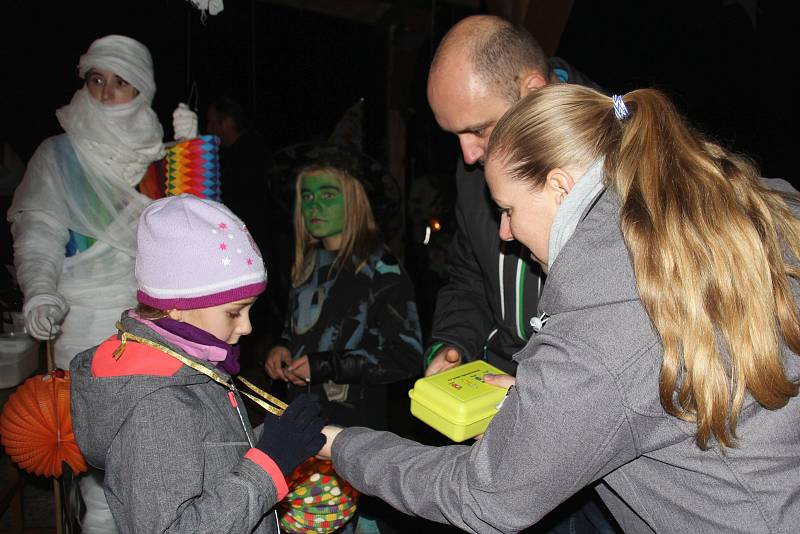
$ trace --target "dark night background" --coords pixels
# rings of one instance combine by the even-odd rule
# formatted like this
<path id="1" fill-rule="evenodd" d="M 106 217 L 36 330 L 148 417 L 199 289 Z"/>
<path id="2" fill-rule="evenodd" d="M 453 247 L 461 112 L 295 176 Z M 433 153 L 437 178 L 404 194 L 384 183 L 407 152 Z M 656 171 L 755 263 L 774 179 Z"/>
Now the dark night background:
<path id="1" fill-rule="evenodd" d="M 494 3 L 475 0 L 428 1 L 226 0 L 222 13 L 205 18 L 187 0 L 142 0 L 135 2 L 88 2 L 14 3 L 2 15 L 3 109 L 0 136 L 26 161 L 44 138 L 60 131 L 53 111 L 68 102 L 80 83 L 76 73 L 77 60 L 93 39 L 113 32 L 129 35 L 148 45 L 154 58 L 158 89 L 153 106 L 171 140 L 171 112 L 179 101 L 187 101 L 192 83 L 197 86 L 197 106 L 202 132 L 207 104 L 217 96 L 228 95 L 240 101 L 274 150 L 296 142 L 327 138 L 347 108 L 364 97 L 364 151 L 382 162 L 399 178 L 408 197 L 406 232 L 393 243 L 415 279 L 422 318 L 427 331 L 436 289 L 442 283 L 447 239 L 452 228 L 453 170 L 459 154 L 455 137 L 438 130 L 424 96 L 427 71 L 436 43 L 453 23 L 470 14 L 488 11 Z M 754 157 L 765 176 L 784 177 L 797 184 L 790 161 L 797 146 L 794 125 L 794 98 L 797 93 L 797 61 L 789 54 L 797 23 L 789 13 L 789 3 L 774 0 L 737 2 L 718 0 L 657 2 L 576 0 L 569 14 L 556 53 L 612 92 L 621 93 L 643 86 L 655 86 L 667 91 L 695 124 L 727 145 Z M 427 247 L 421 244 L 428 216 L 438 216 L 445 229 Z M 10 239 L 3 227 L 3 241 Z"/>
<path id="2" fill-rule="evenodd" d="M 158 90 L 154 105 L 169 136 L 172 108 L 188 96 L 189 80 L 198 84 L 201 124 L 207 102 L 223 93 L 239 99 L 251 113 L 255 123 L 275 147 L 328 135 L 343 111 L 359 97 L 366 97 L 368 153 L 385 160 L 387 85 L 398 87 L 387 66 L 390 45 L 414 56 L 413 79 L 403 75 L 403 97 L 391 97 L 407 104 L 402 110 L 409 127 L 408 164 L 453 165 L 456 142 L 432 141 L 438 152 L 446 148 L 453 154 L 426 155 L 435 133 L 424 97 L 425 76 L 433 46 L 452 23 L 473 12 L 486 12 L 487 6 L 478 1 L 290 1 L 226 0 L 224 12 L 200 22 L 200 12 L 184 0 L 142 0 L 138 2 L 29 2 L 7 3 L 2 14 L 2 68 L 4 72 L 2 135 L 26 160 L 42 139 L 59 131 L 53 110 L 67 103 L 79 83 L 76 73 L 77 60 L 94 38 L 110 33 L 128 34 L 148 45 L 154 57 Z M 754 22 L 738 2 L 715 0 L 658 2 L 577 0 L 574 5 L 557 53 L 613 92 L 653 85 L 666 89 L 696 124 L 738 149 L 754 155 L 768 176 L 790 176 L 789 159 L 795 140 L 791 129 L 798 62 L 789 54 L 797 23 L 785 1 L 758 1 Z"/>
<path id="3" fill-rule="evenodd" d="M 145 0 L 126 2 L 88 0 L 68 2 L 6 2 L 0 17 L 0 67 L 3 73 L 0 136 L 26 162 L 42 139 L 61 132 L 53 111 L 68 103 L 81 82 L 77 76 L 78 58 L 95 38 L 112 33 L 126 34 L 146 44 L 154 57 L 157 92 L 153 106 L 163 123 L 166 138 L 171 140 L 171 113 L 179 101 L 187 101 L 191 84 L 196 84 L 201 132 L 205 125 L 205 110 L 212 99 L 224 94 L 240 101 L 274 150 L 297 142 L 327 138 L 346 109 L 364 97 L 364 150 L 396 173 L 411 199 L 421 190 L 432 190 L 422 203 L 408 202 L 406 231 L 395 244 L 415 282 L 421 317 L 427 332 L 437 289 L 442 282 L 446 240 L 452 228 L 453 172 L 459 153 L 455 137 L 438 130 L 424 96 L 427 71 L 436 43 L 451 25 L 466 15 L 487 11 L 491 5 L 477 0 L 428 1 L 226 0 L 223 13 L 201 20 L 200 12 L 185 0 Z M 631 0 L 609 1 L 575 0 L 556 53 L 614 94 L 653 85 L 667 91 L 694 124 L 726 145 L 753 157 L 767 177 L 783 177 L 800 186 L 792 160 L 798 148 L 794 121 L 798 63 L 792 52 L 798 21 L 790 14 L 792 2 L 768 1 L 681 0 L 666 2 Z M 421 244 L 426 219 L 437 215 L 445 229 L 427 246 Z M 6 226 L 0 228 L 4 263 L 9 262 L 10 235 Z M 405 385 L 396 392 L 406 414 Z"/>

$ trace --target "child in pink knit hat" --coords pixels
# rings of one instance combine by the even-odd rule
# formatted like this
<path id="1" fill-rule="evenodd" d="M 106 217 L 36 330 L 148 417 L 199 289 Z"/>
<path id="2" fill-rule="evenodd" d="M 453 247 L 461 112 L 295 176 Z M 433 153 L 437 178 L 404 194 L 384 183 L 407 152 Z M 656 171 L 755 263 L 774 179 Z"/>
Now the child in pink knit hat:
<path id="1" fill-rule="evenodd" d="M 300 463 L 317 452 L 324 443 L 319 403 L 313 396 L 300 396 L 289 406 L 242 379 L 250 391 L 241 393 L 231 377 L 238 372 L 238 340 L 251 332 L 249 309 L 266 287 L 267 277 L 262 257 L 243 222 L 220 203 L 187 195 L 163 198 L 146 207 L 139 221 L 136 266 L 139 307 L 125 313 L 117 325 L 118 333 L 73 359 L 71 401 L 74 431 L 80 449 L 90 464 L 105 470 L 105 493 L 120 532 L 160 531 L 277 533 L 279 529 L 272 508 L 287 492 L 285 477 Z M 242 404 L 244 394 L 269 411 L 262 427 L 252 429 Z"/>

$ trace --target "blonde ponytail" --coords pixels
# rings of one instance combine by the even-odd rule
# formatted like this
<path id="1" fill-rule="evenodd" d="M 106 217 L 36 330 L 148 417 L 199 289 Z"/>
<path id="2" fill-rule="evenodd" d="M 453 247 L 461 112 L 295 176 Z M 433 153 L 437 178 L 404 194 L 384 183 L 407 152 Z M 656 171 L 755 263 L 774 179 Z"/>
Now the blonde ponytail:
<path id="1" fill-rule="evenodd" d="M 761 185 L 756 168 L 747 160 L 729 152 L 690 128 L 665 96 L 653 89 L 636 90 L 623 97 L 629 117 L 616 119 L 610 98 L 590 89 L 566 84 L 542 88 L 524 99 L 498 123 L 491 140 L 488 157 L 500 157 L 511 163 L 513 177 L 540 186 L 549 168 L 584 165 L 605 157 L 605 181 L 621 198 L 620 225 L 630 254 L 642 303 L 661 338 L 664 349 L 659 385 L 660 403 L 669 414 L 697 424 L 696 443 L 705 448 L 713 436 L 722 446 L 733 446 L 737 421 L 747 393 L 768 410 L 780 408 L 798 393 L 798 385 L 787 378 L 782 363 L 781 340 L 796 354 L 800 353 L 800 319 L 789 281 L 800 277 L 796 262 L 800 255 L 800 224 L 787 207 L 788 198 Z M 790 260 L 785 259 L 782 246 L 788 249 Z"/>

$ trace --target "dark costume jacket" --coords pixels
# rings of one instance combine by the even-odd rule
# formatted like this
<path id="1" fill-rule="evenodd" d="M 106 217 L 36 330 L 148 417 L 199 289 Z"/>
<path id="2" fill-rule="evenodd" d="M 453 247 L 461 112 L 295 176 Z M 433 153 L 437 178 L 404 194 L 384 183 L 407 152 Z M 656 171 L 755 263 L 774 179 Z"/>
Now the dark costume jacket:
<path id="1" fill-rule="evenodd" d="M 365 425 L 377 428 L 386 428 L 387 394 L 385 385 L 420 375 L 422 368 L 422 351 L 420 327 L 412 283 L 398 261 L 383 247 L 372 253 L 362 266 L 350 265 L 338 271 L 331 268 L 336 252 L 321 250 L 317 252 L 315 268 L 308 280 L 290 291 L 289 315 L 284 336 L 294 360 L 308 354 L 311 376 L 310 388 L 317 391 L 323 399 L 324 412 L 332 423 L 343 425 Z M 303 388 L 291 387 L 290 397 L 296 396 Z"/>

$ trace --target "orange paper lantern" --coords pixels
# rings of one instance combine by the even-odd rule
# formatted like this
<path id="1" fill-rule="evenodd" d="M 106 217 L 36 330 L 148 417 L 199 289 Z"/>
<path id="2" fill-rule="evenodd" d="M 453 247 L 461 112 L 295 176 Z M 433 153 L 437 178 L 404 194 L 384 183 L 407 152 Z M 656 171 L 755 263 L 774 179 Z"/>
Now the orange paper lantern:
<path id="1" fill-rule="evenodd" d="M 62 463 L 66 462 L 75 474 L 87 471 L 87 465 L 77 445 L 72 428 L 70 409 L 70 380 L 69 373 L 61 370 L 34 376 L 24 382 L 8 399 L 0 416 L 0 440 L 10 458 L 21 468 L 35 475 L 60 477 L 62 473 Z"/>

